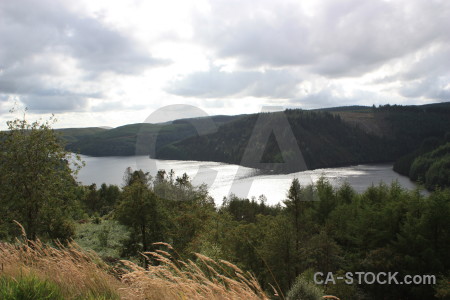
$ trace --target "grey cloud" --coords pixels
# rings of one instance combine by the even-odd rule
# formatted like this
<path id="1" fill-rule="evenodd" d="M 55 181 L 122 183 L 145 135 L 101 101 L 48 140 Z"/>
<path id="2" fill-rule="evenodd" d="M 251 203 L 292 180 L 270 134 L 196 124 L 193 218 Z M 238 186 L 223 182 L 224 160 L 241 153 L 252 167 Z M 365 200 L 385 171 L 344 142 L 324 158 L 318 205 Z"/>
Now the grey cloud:
<path id="1" fill-rule="evenodd" d="M 433 47 L 423 53 L 418 53 L 419 58 L 418 61 L 412 64 L 405 67 L 404 71 L 401 72 L 399 77 L 403 80 L 414 80 L 419 79 L 424 76 L 430 76 L 437 77 L 445 75 L 450 78 L 450 43 Z"/>
<path id="2" fill-rule="evenodd" d="M 68 111 L 85 111 L 87 107 L 87 100 L 84 96 L 62 93 L 61 94 L 45 95 L 38 95 L 34 94 L 21 96 L 21 100 L 27 107 L 32 108 L 32 111 L 38 113 L 44 113 L 49 112 L 56 113 Z"/>
<path id="3" fill-rule="evenodd" d="M 9 70 L 0 75 L 0 95 L 4 95 L 3 99 L 8 100 L 10 95 L 16 95 L 19 100 L 32 111 L 37 113 L 58 112 L 73 110 L 84 110 L 87 106 L 87 98 L 98 98 L 102 96 L 101 91 L 93 91 L 89 92 L 81 91 L 79 87 L 75 86 L 70 86 L 64 82 L 64 77 L 59 78 L 58 75 L 65 76 L 56 68 L 57 62 L 52 62 L 49 58 L 47 67 L 40 64 L 35 65 L 31 62 L 29 65 L 21 64 L 17 64 Z M 40 74 L 43 70 L 48 71 Z"/>
<path id="4" fill-rule="evenodd" d="M 286 70 L 269 70 L 265 72 L 251 71 L 239 71 L 229 72 L 221 71 L 219 67 L 213 67 L 207 72 L 198 72 L 190 74 L 183 78 L 171 82 L 166 91 L 173 94 L 182 96 L 208 98 L 215 98 L 235 96 L 246 96 L 276 98 L 290 98 L 295 96 L 297 91 L 297 85 L 301 81 L 294 74 Z"/>
<path id="5" fill-rule="evenodd" d="M 64 2 L 19 0 L 17 1 L 2 1 L 0 7 L 0 34 L 1 45 L 8 45 L 0 51 L 0 61 L 3 69 L 25 61 L 35 59 L 37 55 L 49 53 L 64 54 L 76 60 L 83 70 L 94 72 L 102 72 L 107 71 L 121 73 L 131 73 L 140 71 L 150 66 L 165 64 L 166 62 L 152 57 L 135 41 L 121 32 L 107 27 L 95 19 L 81 16 L 70 9 L 68 4 L 64 6 Z"/>
<path id="6" fill-rule="evenodd" d="M 338 106 L 343 106 L 349 104 L 353 100 L 346 97 L 339 96 L 333 93 L 333 88 L 326 88 L 315 93 L 308 94 L 300 97 L 298 97 L 289 101 L 289 104 L 296 107 L 300 107 L 306 109 L 320 108 Z"/>
<path id="7" fill-rule="evenodd" d="M 76 19 L 70 27 L 66 29 L 71 34 L 65 38 L 66 42 L 64 46 L 65 50 L 78 60 L 81 67 L 85 70 L 90 70 L 94 72 L 100 72 L 107 71 L 126 74 L 133 74 L 144 70 L 150 66 L 166 65 L 168 61 L 152 58 L 144 49 L 122 34 L 106 28 L 95 20 L 91 19 Z"/>
<path id="8" fill-rule="evenodd" d="M 354 90 L 351 95 L 347 95 L 341 87 L 337 85 L 331 85 L 324 88 L 319 91 L 303 95 L 290 100 L 287 105 L 290 107 L 298 107 L 306 109 L 310 109 L 332 107 L 339 106 L 362 105 L 369 106 L 373 104 L 383 104 L 392 101 L 397 101 L 400 99 L 384 99 L 383 97 L 376 93 L 362 89 Z"/>
<path id="9" fill-rule="evenodd" d="M 91 101 L 90 103 L 91 105 L 89 111 L 94 112 L 118 111 L 135 110 L 144 110 L 149 107 L 148 106 L 143 104 L 124 104 L 124 101 L 114 101 L 104 100 L 98 99 L 98 101 Z"/>
<path id="10" fill-rule="evenodd" d="M 85 109 L 88 97 L 101 94 L 99 86 L 90 92 L 86 92 L 82 82 L 86 80 L 97 80 L 104 72 L 122 74 L 138 74 L 148 68 L 169 63 L 153 57 L 137 42 L 125 34 L 106 26 L 94 18 L 83 16 L 70 7 L 70 2 L 44 0 L 40 1 L 22 0 L 15 1 L 0 1 L 0 94 L 18 95 L 22 101 L 33 111 L 53 111 L 74 110 Z M 76 73 L 72 75 L 68 72 L 73 67 L 67 68 L 66 64 L 74 65 Z"/>
<path id="11" fill-rule="evenodd" d="M 20 95 L 20 101 L 35 112 L 40 113 L 52 112 L 53 113 L 69 111 L 85 111 L 87 110 L 90 99 L 98 99 L 104 96 L 100 93 L 72 92 L 68 89 L 48 88 L 39 88 L 41 89 L 36 89 L 32 92 Z"/>
<path id="12" fill-rule="evenodd" d="M 397 92 L 402 96 L 411 99 L 416 99 L 421 98 L 436 101 L 450 101 L 450 44 L 439 44 L 414 54 L 410 59 L 405 61 L 404 65 L 401 71 L 395 74 L 392 74 L 373 83 L 383 83 L 397 81 L 402 85 Z"/>
<path id="13" fill-rule="evenodd" d="M 441 101 L 450 101 L 450 74 L 449 76 L 435 77 L 428 77 L 410 81 L 404 84 L 400 90 L 400 94 L 405 97 L 410 98 L 426 98 Z"/>
<path id="14" fill-rule="evenodd" d="M 251 8 L 241 1 L 219 0 L 210 2 L 212 14 L 206 15 L 198 14 L 195 19 L 196 37 L 209 47 L 213 48 L 218 57 L 237 57 L 243 66 L 283 66 L 290 65 L 301 66 L 312 72 L 331 77 L 344 76 L 357 76 L 374 69 L 394 58 L 402 57 L 432 43 L 441 42 L 449 43 L 448 27 L 450 29 L 450 18 L 448 14 L 450 1 L 363 1 L 355 0 L 339 1 L 329 0 L 316 2 L 319 8 L 315 15 L 311 16 L 306 12 L 301 10 L 298 5 L 288 1 L 265 1 L 251 2 Z"/>

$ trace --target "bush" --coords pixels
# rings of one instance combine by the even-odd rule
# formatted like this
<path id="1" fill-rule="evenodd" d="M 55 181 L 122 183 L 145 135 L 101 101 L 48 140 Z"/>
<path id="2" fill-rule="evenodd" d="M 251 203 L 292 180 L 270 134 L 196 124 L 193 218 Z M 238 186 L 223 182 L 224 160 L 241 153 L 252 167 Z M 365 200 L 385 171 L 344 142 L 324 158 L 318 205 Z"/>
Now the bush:
<path id="1" fill-rule="evenodd" d="M 289 291 L 287 295 L 287 300 L 321 300 L 323 295 L 322 290 L 313 283 L 307 280 L 304 276 L 300 275 L 297 278 L 291 289 Z"/>
<path id="2" fill-rule="evenodd" d="M 77 229 L 77 233 L 74 240 L 83 248 L 95 251 L 100 257 L 105 258 L 107 257 L 112 258 L 119 258 L 122 246 L 125 240 L 127 240 L 130 234 L 125 226 L 118 224 L 118 222 L 109 220 L 103 220 L 100 224 L 88 223 L 78 225 Z"/>

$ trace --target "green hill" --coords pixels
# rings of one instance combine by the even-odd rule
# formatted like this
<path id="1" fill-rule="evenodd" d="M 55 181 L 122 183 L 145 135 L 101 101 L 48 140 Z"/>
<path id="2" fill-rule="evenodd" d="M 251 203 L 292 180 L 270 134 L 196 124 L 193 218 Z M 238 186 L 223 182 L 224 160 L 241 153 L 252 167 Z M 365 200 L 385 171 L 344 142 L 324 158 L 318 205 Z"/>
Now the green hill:
<path id="1" fill-rule="evenodd" d="M 154 124 L 146 123 L 131 124 L 111 129 L 94 128 L 70 129 L 60 129 L 62 135 L 66 142 L 66 149 L 75 152 L 86 155 L 95 156 L 119 156 L 148 155 L 151 151 L 151 146 L 155 144 L 157 149 L 175 141 L 181 140 L 197 134 L 197 131 L 206 131 L 212 128 L 217 127 L 225 123 L 239 118 L 241 116 L 214 116 L 211 118 L 182 119 L 171 122 Z"/>
<path id="2" fill-rule="evenodd" d="M 55 129 L 55 131 L 59 133 L 64 139 L 66 143 L 73 143 L 85 138 L 87 136 L 97 134 L 108 130 L 103 128 L 97 127 L 90 127 L 86 128 L 73 128 Z"/>

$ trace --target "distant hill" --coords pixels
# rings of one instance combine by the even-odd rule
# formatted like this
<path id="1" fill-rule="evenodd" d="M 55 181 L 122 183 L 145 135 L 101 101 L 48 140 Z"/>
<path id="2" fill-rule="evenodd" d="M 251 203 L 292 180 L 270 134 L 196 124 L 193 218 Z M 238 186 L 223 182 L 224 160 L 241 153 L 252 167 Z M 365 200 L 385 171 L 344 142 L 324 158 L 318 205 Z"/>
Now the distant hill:
<path id="1" fill-rule="evenodd" d="M 146 155 L 150 153 L 150 147 L 153 142 L 153 138 L 156 138 L 156 150 L 172 142 L 181 140 L 197 134 L 197 131 L 207 130 L 210 128 L 216 128 L 225 123 L 239 118 L 242 116 L 214 116 L 210 118 L 200 118 L 182 119 L 169 122 L 156 124 L 142 123 L 126 125 L 110 129 L 98 128 L 82 128 L 58 129 L 66 143 L 67 150 L 90 156 L 123 156 Z M 137 143 L 141 149 L 136 149 Z"/>
<path id="2" fill-rule="evenodd" d="M 55 129 L 55 131 L 59 133 L 64 139 L 66 143 L 72 143 L 91 135 L 97 134 L 102 132 L 107 131 L 107 129 L 99 127 L 90 127 L 86 128 L 73 128 Z"/>
<path id="3" fill-rule="evenodd" d="M 309 169 L 340 166 L 365 163 L 393 162 L 401 157 L 418 149 L 424 140 L 431 137 L 441 137 L 450 131 L 450 102 L 417 106 L 386 105 L 378 107 L 354 106 L 309 110 L 290 109 L 284 112 L 264 113 L 274 118 L 283 113 L 287 119 L 298 146 Z M 151 153 L 150 145 L 155 144 L 156 148 L 152 156 L 161 159 L 204 160 L 240 164 L 255 167 L 254 163 L 249 163 L 242 160 L 259 114 L 235 116 L 214 116 L 210 118 L 183 119 L 161 124 L 133 124 L 107 130 L 99 128 L 83 129 L 67 129 L 63 133 L 67 142 L 67 149 L 94 156 L 109 156 L 113 155 L 124 156 L 140 154 L 146 155 Z M 283 158 L 293 154 L 292 149 L 280 150 L 276 136 L 271 134 L 268 140 L 256 145 L 263 153 L 262 162 L 272 163 L 284 163 Z M 277 172 L 295 172 L 299 167 L 286 164 L 280 164 L 273 169 L 273 165 L 267 165 L 270 169 Z M 208 125 L 211 120 L 218 129 L 214 132 L 207 132 Z M 200 131 L 201 135 L 197 134 L 196 126 Z"/>

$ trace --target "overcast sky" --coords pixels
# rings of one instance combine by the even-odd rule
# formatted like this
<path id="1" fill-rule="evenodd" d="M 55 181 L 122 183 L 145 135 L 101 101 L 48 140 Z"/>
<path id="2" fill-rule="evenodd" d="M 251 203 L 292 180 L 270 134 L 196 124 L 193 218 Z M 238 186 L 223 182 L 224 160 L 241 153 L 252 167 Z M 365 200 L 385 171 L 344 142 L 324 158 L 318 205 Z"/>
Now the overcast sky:
<path id="1" fill-rule="evenodd" d="M 236 114 L 258 112 L 264 106 L 296 107 L 305 109 L 345 105 L 400 104 L 423 104 L 450 100 L 450 1 L 416 0 L 368 1 L 358 0 L 294 0 L 210 0 L 200 1 L 178 0 L 151 1 L 129 0 L 120 1 L 74 0 L 0 0 L 0 128 L 5 128 L 5 121 L 13 116 L 7 111 L 15 104 L 29 109 L 29 118 L 34 119 L 55 113 L 58 119 L 57 127 L 115 126 L 144 121 L 149 114 L 166 105 L 187 104 L 195 106 L 210 114 Z"/>

